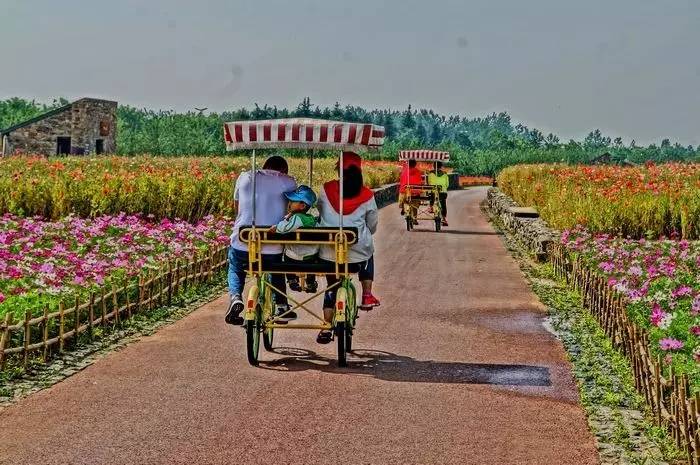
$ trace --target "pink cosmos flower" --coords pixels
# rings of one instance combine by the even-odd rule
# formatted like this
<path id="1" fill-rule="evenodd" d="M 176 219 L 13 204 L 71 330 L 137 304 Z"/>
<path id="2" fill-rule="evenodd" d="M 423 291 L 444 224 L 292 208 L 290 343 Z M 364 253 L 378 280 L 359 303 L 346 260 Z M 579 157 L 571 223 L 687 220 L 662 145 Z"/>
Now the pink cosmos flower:
<path id="1" fill-rule="evenodd" d="M 615 266 L 613 263 L 609 262 L 604 262 L 599 265 L 599 266 L 604 272 L 608 273 L 612 272 L 615 268 Z"/>
<path id="2" fill-rule="evenodd" d="M 695 325 L 690 328 L 690 333 L 696 336 L 700 336 L 700 327 L 699 325 Z"/>
<path id="3" fill-rule="evenodd" d="M 641 267 L 637 265 L 636 265 L 629 267 L 628 273 L 634 276 L 641 276 L 643 273 L 643 271 Z"/>
<path id="4" fill-rule="evenodd" d="M 691 287 L 687 286 L 680 286 L 672 292 L 672 296 L 675 297 L 679 297 L 686 296 L 691 294 L 693 290 Z"/>
<path id="5" fill-rule="evenodd" d="M 652 308 L 652 312 L 650 318 L 650 323 L 653 325 L 658 327 L 667 315 L 662 309 L 658 303 L 654 303 Z"/>
<path id="6" fill-rule="evenodd" d="M 671 277 L 675 274 L 676 270 L 676 264 L 671 261 L 667 261 L 669 262 L 662 263 L 660 268 L 662 273 L 669 277 Z"/>
<path id="7" fill-rule="evenodd" d="M 561 242 L 562 244 L 566 244 L 568 242 L 571 231 L 569 230 L 564 230 L 561 235 Z"/>
<path id="8" fill-rule="evenodd" d="M 664 338 L 659 341 L 660 348 L 663 350 L 677 350 L 683 348 L 684 344 L 683 342 L 677 339 L 673 338 Z"/>

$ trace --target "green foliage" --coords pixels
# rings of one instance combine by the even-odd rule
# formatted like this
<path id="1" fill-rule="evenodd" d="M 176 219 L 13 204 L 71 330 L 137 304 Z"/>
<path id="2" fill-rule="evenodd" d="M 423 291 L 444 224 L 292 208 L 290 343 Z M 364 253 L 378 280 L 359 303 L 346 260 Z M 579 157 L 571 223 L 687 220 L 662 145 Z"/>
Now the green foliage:
<path id="1" fill-rule="evenodd" d="M 224 121 L 294 117 L 309 117 L 379 124 L 385 127 L 387 139 L 383 150 L 373 157 L 381 159 L 395 159 L 398 149 L 421 148 L 437 148 L 451 151 L 453 165 L 464 175 L 494 175 L 504 168 L 515 164 L 553 162 L 584 164 L 605 153 L 609 153 L 612 163 L 655 161 L 693 161 L 700 158 L 700 151 L 690 146 L 684 147 L 665 138 L 659 146 L 638 147 L 633 140 L 627 148 L 618 137 L 614 141 L 596 128 L 582 142 L 572 141 L 562 143 L 555 134 L 544 135 L 541 131 L 518 124 L 514 125 L 508 113 L 493 113 L 485 117 L 470 118 L 454 115 L 446 117 L 425 109 L 416 110 L 410 105 L 403 111 L 383 109 L 368 110 L 357 106 L 342 106 L 337 101 L 333 107 L 316 107 L 307 96 L 295 109 L 279 109 L 273 106 L 255 104 L 253 109 L 242 108 L 218 113 L 156 111 L 121 105 L 118 110 L 118 155 L 146 154 L 174 156 L 187 155 L 218 155 L 226 153 L 221 130 Z M 0 128 L 7 127 L 66 103 L 65 99 L 55 100 L 50 106 L 18 98 L 0 101 Z"/>
<path id="2" fill-rule="evenodd" d="M 14 97 L 4 100 L 0 100 L 0 129 L 6 128 L 27 120 L 54 109 L 67 104 L 69 102 L 62 98 L 53 100 L 52 104 L 41 104 L 33 100 L 29 101 L 21 98 Z"/>

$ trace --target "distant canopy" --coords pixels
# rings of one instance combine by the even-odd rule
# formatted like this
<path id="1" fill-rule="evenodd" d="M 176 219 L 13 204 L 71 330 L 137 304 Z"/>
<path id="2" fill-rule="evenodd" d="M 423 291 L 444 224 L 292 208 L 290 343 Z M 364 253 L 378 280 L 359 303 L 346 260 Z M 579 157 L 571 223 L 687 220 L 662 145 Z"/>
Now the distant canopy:
<path id="1" fill-rule="evenodd" d="M 384 127 L 371 124 L 342 122 L 307 118 L 286 119 L 228 122 L 224 124 L 224 136 L 227 150 L 290 148 L 297 149 L 337 149 L 355 151 L 380 148 L 383 144 L 385 132 Z"/>
<path id="2" fill-rule="evenodd" d="M 408 160 L 413 160 L 430 162 L 434 162 L 438 161 L 445 162 L 449 161 L 450 157 L 449 152 L 444 151 L 424 150 L 408 150 L 404 151 L 399 151 L 399 160 L 403 161 Z"/>

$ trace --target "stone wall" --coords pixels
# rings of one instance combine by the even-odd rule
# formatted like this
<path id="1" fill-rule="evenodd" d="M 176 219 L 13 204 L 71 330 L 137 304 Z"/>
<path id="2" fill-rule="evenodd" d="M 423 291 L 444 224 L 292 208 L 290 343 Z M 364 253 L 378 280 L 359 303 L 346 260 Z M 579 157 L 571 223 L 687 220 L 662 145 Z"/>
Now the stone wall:
<path id="1" fill-rule="evenodd" d="M 488 191 L 485 206 L 489 213 L 493 216 L 521 242 L 530 252 L 534 254 L 541 260 L 546 259 L 548 248 L 550 244 L 558 240 L 560 236 L 559 232 L 549 227 L 543 219 L 539 218 L 526 218 L 515 216 L 510 209 L 520 207 L 512 199 L 503 193 L 497 188 L 490 188 Z"/>
<path id="2" fill-rule="evenodd" d="M 4 150 L 8 155 L 18 151 L 22 153 L 52 155 L 56 153 L 57 137 L 70 137 L 72 133 L 72 120 L 69 108 L 59 113 L 23 127 L 17 129 L 7 135 L 7 139 L 8 147 Z"/>
<path id="3" fill-rule="evenodd" d="M 61 111 L 16 129 L 6 135 L 7 145 L 4 153 L 11 154 L 17 152 L 31 154 L 56 155 L 57 151 L 57 137 L 71 137 L 71 153 L 77 154 L 90 153 L 95 153 L 97 139 L 103 139 L 103 153 L 116 153 L 116 146 L 117 102 L 84 98 L 73 103 Z"/>
<path id="4" fill-rule="evenodd" d="M 375 198 L 378 208 L 383 208 L 383 207 L 395 202 L 398 200 L 398 184 L 389 184 L 373 190 Z"/>
<path id="5" fill-rule="evenodd" d="M 110 101 L 91 99 L 86 98 L 78 101 L 73 104 L 71 109 L 72 117 L 72 145 L 77 148 L 86 149 L 91 153 L 95 153 L 95 141 L 99 139 L 103 139 L 103 153 L 116 153 L 116 119 L 117 103 Z"/>

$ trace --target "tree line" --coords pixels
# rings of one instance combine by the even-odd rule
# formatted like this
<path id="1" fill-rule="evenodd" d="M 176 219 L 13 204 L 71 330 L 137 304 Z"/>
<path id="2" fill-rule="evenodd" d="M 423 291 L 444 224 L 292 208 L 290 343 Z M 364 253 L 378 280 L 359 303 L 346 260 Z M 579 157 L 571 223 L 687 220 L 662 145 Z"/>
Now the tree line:
<path id="1" fill-rule="evenodd" d="M 600 159 L 608 163 L 642 163 L 649 160 L 656 162 L 700 160 L 700 147 L 684 146 L 665 138 L 659 145 L 637 146 L 635 142 L 625 145 L 620 138 L 611 139 L 596 128 L 582 141 L 562 141 L 553 133 L 545 134 L 537 129 L 513 122 L 507 112 L 495 113 L 482 117 L 471 118 L 455 115 L 445 116 L 426 109 L 416 110 L 409 105 L 405 110 L 376 109 L 368 110 L 358 106 L 336 104 L 331 107 L 314 106 L 309 98 L 304 98 L 295 109 L 255 104 L 253 108 L 243 108 L 219 113 L 158 111 L 127 106 L 118 106 L 118 154 L 131 155 L 147 153 L 157 155 L 212 155 L 225 153 L 221 124 L 226 121 L 297 117 L 308 117 L 383 125 L 386 130 L 385 146 L 375 157 L 383 159 L 396 159 L 398 149 L 432 148 L 450 151 L 454 167 L 462 173 L 472 175 L 492 175 L 512 164 L 546 162 L 587 163 Z M 4 128 L 68 103 L 65 99 L 56 99 L 50 105 L 19 98 L 0 100 L 0 128 Z"/>

